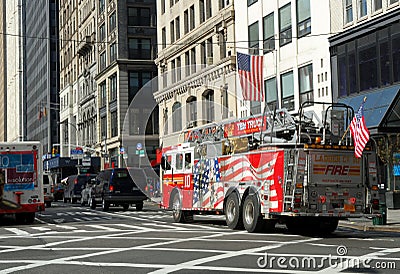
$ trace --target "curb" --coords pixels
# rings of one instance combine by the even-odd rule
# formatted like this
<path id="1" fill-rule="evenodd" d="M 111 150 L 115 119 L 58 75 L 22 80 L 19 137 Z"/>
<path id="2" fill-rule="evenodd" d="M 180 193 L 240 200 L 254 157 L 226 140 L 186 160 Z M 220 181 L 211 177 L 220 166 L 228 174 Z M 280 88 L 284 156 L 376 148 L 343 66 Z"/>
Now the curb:
<path id="1" fill-rule="evenodd" d="M 400 232 L 400 225 L 399 227 L 395 227 L 387 225 L 378 226 L 376 225 L 357 224 L 353 223 L 339 223 L 339 227 L 342 227 L 354 229 L 362 231 L 368 231 L 387 232 Z"/>

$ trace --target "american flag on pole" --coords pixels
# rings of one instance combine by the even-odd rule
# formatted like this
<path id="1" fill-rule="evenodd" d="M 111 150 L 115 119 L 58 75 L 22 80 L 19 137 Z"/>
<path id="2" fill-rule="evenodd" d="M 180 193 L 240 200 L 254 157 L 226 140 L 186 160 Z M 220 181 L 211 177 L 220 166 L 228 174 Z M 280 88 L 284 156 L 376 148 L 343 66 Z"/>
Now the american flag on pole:
<path id="1" fill-rule="evenodd" d="M 369 132 L 365 122 L 364 113 L 364 108 L 365 98 L 364 100 L 359 108 L 352 121 L 350 124 L 350 130 L 352 135 L 355 148 L 355 156 L 356 158 L 360 158 L 365 147 L 369 139 Z"/>
<path id="2" fill-rule="evenodd" d="M 244 100 L 257 101 L 264 101 L 263 82 L 263 56 L 258 56 L 245 54 L 241 53 L 237 53 L 237 60 L 240 83 Z"/>

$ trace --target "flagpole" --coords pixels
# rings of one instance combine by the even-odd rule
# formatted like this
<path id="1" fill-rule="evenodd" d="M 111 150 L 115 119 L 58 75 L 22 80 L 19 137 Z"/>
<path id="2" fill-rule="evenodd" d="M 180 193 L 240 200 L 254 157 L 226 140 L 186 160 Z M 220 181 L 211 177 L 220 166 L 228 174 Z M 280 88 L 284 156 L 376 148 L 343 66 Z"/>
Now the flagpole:
<path id="1" fill-rule="evenodd" d="M 350 121 L 350 124 L 348 126 L 341 139 L 339 142 L 339 145 L 341 145 L 341 143 L 345 137 L 350 127 L 351 123 Z M 363 100 L 362 104 L 366 102 L 367 97 L 365 96 Z"/>

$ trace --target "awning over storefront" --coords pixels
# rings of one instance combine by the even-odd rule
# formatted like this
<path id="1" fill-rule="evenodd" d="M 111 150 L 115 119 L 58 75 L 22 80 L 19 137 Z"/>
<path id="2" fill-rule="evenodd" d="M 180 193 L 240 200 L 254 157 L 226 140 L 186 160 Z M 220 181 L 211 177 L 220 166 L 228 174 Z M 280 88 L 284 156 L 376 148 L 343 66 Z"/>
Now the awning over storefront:
<path id="1" fill-rule="evenodd" d="M 338 102 L 346 104 L 352 107 L 356 113 L 357 110 L 366 96 L 366 101 L 364 107 L 364 115 L 367 126 L 371 133 L 372 134 L 380 132 L 400 132 L 400 110 L 399 95 L 400 85 L 395 85 L 384 88 L 371 92 L 339 99 Z"/>

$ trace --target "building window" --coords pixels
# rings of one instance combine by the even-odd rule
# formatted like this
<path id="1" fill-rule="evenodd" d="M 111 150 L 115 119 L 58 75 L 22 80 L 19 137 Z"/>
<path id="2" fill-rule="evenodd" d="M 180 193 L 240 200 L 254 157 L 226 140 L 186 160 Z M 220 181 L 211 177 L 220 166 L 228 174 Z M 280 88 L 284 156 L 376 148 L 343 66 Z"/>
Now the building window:
<path id="1" fill-rule="evenodd" d="M 280 38 L 279 36 L 280 42 L 280 46 L 283 46 L 289 43 L 291 43 L 292 39 L 292 35 L 291 16 L 291 7 L 290 3 L 285 6 L 279 9 L 279 22 Z"/>
<path id="2" fill-rule="evenodd" d="M 116 53 L 117 49 L 116 42 L 115 42 L 111 44 L 110 47 L 110 63 L 116 60 L 117 52 Z"/>
<path id="3" fill-rule="evenodd" d="M 224 8 L 228 5 L 229 5 L 229 0 L 218 0 L 218 3 L 219 7 L 218 5 L 219 10 L 223 9 Z"/>
<path id="4" fill-rule="evenodd" d="M 247 0 L 248 7 L 249 6 L 250 6 L 258 1 L 259 0 Z"/>
<path id="5" fill-rule="evenodd" d="M 211 18 L 212 14 L 212 7 L 211 0 L 206 0 L 206 19 L 207 19 Z"/>
<path id="6" fill-rule="evenodd" d="M 294 85 L 293 72 L 291 71 L 289 72 L 281 75 L 281 85 L 282 103 L 282 107 L 285 108 L 290 111 L 290 110 L 294 110 Z"/>
<path id="7" fill-rule="evenodd" d="M 274 110 L 278 108 L 278 101 L 277 84 L 276 77 L 275 77 L 265 81 L 265 94 L 266 102 L 270 110 Z"/>
<path id="8" fill-rule="evenodd" d="M 353 15 L 352 0 L 344 0 L 345 2 L 345 22 L 344 22 L 345 24 L 349 23 L 353 21 Z"/>
<path id="9" fill-rule="evenodd" d="M 100 41 L 104 41 L 105 39 L 106 34 L 105 31 L 105 25 L 104 23 L 100 26 L 99 31 L 99 37 Z"/>
<path id="10" fill-rule="evenodd" d="M 392 4 L 394 4 L 398 2 L 398 0 L 390 0 L 389 2 L 390 6 Z"/>
<path id="11" fill-rule="evenodd" d="M 175 22 L 173 19 L 170 23 L 170 38 L 171 44 L 175 42 Z"/>
<path id="12" fill-rule="evenodd" d="M 207 62 L 206 57 L 206 43 L 205 41 L 200 44 L 200 54 L 201 64 L 201 68 L 204 68 L 205 67 Z"/>
<path id="13" fill-rule="evenodd" d="M 128 26 L 151 26 L 150 10 L 149 8 L 145 8 L 129 7 L 128 10 Z"/>
<path id="14" fill-rule="evenodd" d="M 145 84 L 151 80 L 151 72 L 150 72 L 149 72 L 129 71 L 129 86 L 128 103 L 131 104 L 132 100 L 133 100 L 137 93 Z"/>
<path id="15" fill-rule="evenodd" d="M 106 116 L 102 117 L 101 118 L 101 136 L 102 140 L 106 140 L 107 138 L 107 120 Z"/>
<path id="16" fill-rule="evenodd" d="M 222 94 L 222 108 L 223 106 L 222 114 L 222 118 L 224 119 L 228 118 L 229 109 L 228 98 L 228 86 L 226 83 L 225 86 L 222 87 L 221 96 Z"/>
<path id="17" fill-rule="evenodd" d="M 248 29 L 248 35 L 249 45 L 248 43 L 249 49 L 249 53 L 254 55 L 258 55 L 259 53 L 259 32 L 258 21 L 249 26 Z"/>
<path id="18" fill-rule="evenodd" d="M 190 19 L 190 31 L 194 29 L 195 27 L 195 10 L 194 5 L 192 5 L 189 10 L 190 12 L 189 11 L 190 16 L 189 21 Z"/>
<path id="19" fill-rule="evenodd" d="M 180 39 L 180 20 L 179 15 L 175 20 L 175 28 L 176 40 Z"/>
<path id="20" fill-rule="evenodd" d="M 199 4 L 200 12 L 199 11 L 200 17 L 200 24 L 204 22 L 205 20 L 205 7 L 204 0 L 200 0 Z"/>
<path id="21" fill-rule="evenodd" d="M 194 48 L 193 47 L 190 51 L 190 60 L 191 68 L 191 72 L 193 75 L 196 71 L 196 49 Z"/>
<path id="22" fill-rule="evenodd" d="M 177 132 L 182 130 L 182 112 L 181 103 L 179 102 L 175 102 L 172 107 L 172 114 L 173 132 Z"/>
<path id="23" fill-rule="evenodd" d="M 358 40 L 358 55 L 360 79 L 360 91 L 376 88 L 378 85 L 378 67 L 376 39 L 376 34 L 374 33 L 365 36 L 359 39 Z"/>
<path id="24" fill-rule="evenodd" d="M 263 18 L 263 52 L 266 53 L 275 50 L 275 46 L 274 27 L 274 13 L 271 13 Z"/>
<path id="25" fill-rule="evenodd" d="M 171 63 L 171 82 L 173 85 L 176 81 L 176 69 L 175 60 L 173 60 L 169 63 Z"/>
<path id="26" fill-rule="evenodd" d="M 114 12 L 110 15 L 109 20 L 109 33 L 111 33 L 116 27 L 116 12 Z"/>
<path id="27" fill-rule="evenodd" d="M 128 43 L 129 41 L 129 58 L 131 59 L 150 60 L 151 58 L 151 39 L 129 38 Z"/>
<path id="28" fill-rule="evenodd" d="M 117 99 L 117 75 L 115 74 L 109 78 L 110 92 L 110 102 L 111 102 Z"/>
<path id="29" fill-rule="evenodd" d="M 105 106 L 107 102 L 106 101 L 107 96 L 106 87 L 106 83 L 104 80 L 103 82 L 99 84 L 100 98 L 100 107 L 104 107 Z"/>
<path id="30" fill-rule="evenodd" d="M 382 0 L 373 0 L 374 10 L 375 11 L 381 10 L 382 8 Z"/>
<path id="31" fill-rule="evenodd" d="M 190 55 L 188 50 L 186 53 L 185 51 L 185 75 L 186 77 L 190 75 Z"/>
<path id="32" fill-rule="evenodd" d="M 161 0 L 161 14 L 164 14 L 165 12 L 165 0 Z"/>
<path id="33" fill-rule="evenodd" d="M 297 0 L 297 32 L 298 37 L 302 37 L 310 33 L 311 33 L 311 21 L 310 4 L 310 0 Z"/>
<path id="34" fill-rule="evenodd" d="M 184 13 L 184 34 L 187 34 L 189 31 L 189 19 L 188 10 L 185 10 Z"/>
<path id="35" fill-rule="evenodd" d="M 105 51 L 101 53 L 100 56 L 100 71 L 104 70 L 106 67 L 106 51 Z"/>
<path id="36" fill-rule="evenodd" d="M 162 49 L 165 49 L 166 45 L 166 28 L 164 28 L 166 27 L 162 28 Z"/>
<path id="37" fill-rule="evenodd" d="M 118 135 L 118 120 L 117 111 L 113 111 L 112 113 L 111 111 L 111 137 L 114 137 Z"/>
<path id="38" fill-rule="evenodd" d="M 314 101 L 313 88 L 313 69 L 312 64 L 299 68 L 299 85 L 300 101 L 300 105 L 305 102 L 308 101 Z"/>
<path id="39" fill-rule="evenodd" d="M 209 123 L 213 122 L 215 117 L 214 112 L 214 91 L 209 89 L 205 91 L 202 96 L 203 102 L 203 109 L 202 107 L 203 114 L 203 118 L 205 123 Z"/>
<path id="40" fill-rule="evenodd" d="M 102 13 L 104 11 L 105 7 L 105 0 L 99 0 L 99 12 Z"/>
<path id="41" fill-rule="evenodd" d="M 359 17 L 361 18 L 367 15 L 367 0 L 359 0 L 360 15 Z"/>
<path id="42" fill-rule="evenodd" d="M 176 78 L 178 82 L 179 81 L 182 79 L 181 72 L 182 68 L 181 70 L 181 57 L 177 57 L 176 62 L 176 76 L 177 74 Z"/>
<path id="43" fill-rule="evenodd" d="M 168 108 L 165 108 L 163 114 L 163 122 L 164 124 L 163 135 L 167 135 L 168 133 Z"/>
<path id="44" fill-rule="evenodd" d="M 197 127 L 197 101 L 196 97 L 192 96 L 190 96 L 186 101 L 186 114 L 187 128 Z"/>

